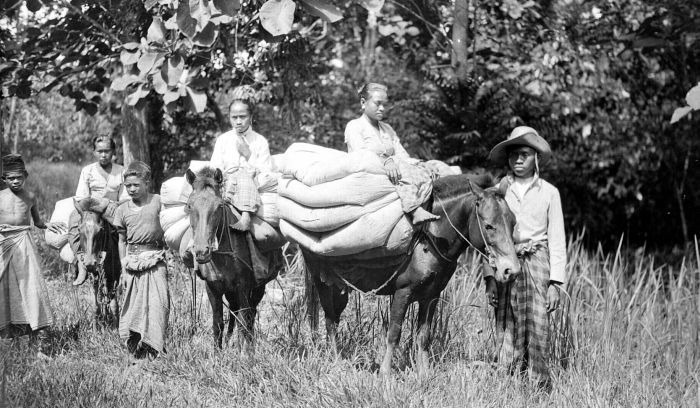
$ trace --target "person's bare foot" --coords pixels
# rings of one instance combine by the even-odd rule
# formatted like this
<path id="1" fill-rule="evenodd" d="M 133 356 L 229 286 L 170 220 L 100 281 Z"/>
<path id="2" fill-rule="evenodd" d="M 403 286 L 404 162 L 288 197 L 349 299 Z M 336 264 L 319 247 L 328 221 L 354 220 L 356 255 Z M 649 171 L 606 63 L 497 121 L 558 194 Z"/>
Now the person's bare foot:
<path id="1" fill-rule="evenodd" d="M 78 260 L 76 265 L 77 269 L 78 272 L 76 277 L 72 284 L 74 285 L 72 286 L 79 286 L 83 284 L 87 278 L 87 271 L 84 265 L 81 261 Z"/>
<path id="2" fill-rule="evenodd" d="M 437 220 L 441 218 L 440 217 L 429 212 L 421 207 L 419 207 L 411 213 L 412 217 L 412 225 L 418 225 L 424 222 Z"/>
<path id="3" fill-rule="evenodd" d="M 250 212 L 242 211 L 241 214 L 239 221 L 232 225 L 232 228 L 239 231 L 249 231 L 250 229 L 251 224 L 252 220 L 251 214 Z"/>

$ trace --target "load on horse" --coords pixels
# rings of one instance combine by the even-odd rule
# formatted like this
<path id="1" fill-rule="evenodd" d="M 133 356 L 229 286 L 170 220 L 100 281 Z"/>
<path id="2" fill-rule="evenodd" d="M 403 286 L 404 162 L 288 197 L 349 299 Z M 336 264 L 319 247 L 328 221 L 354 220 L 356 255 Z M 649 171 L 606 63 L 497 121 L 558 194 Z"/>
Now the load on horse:
<path id="1" fill-rule="evenodd" d="M 439 219 L 416 225 L 409 220 L 395 187 L 383 172 L 380 158 L 363 151 L 347 153 L 306 144 L 294 144 L 285 153 L 281 171 L 288 177 L 281 179 L 278 189 L 279 194 L 280 228 L 285 237 L 300 246 L 313 284 L 306 293 L 312 297 L 316 288 L 325 316 L 328 339 L 333 343 L 340 317 L 347 304 L 349 291 L 354 290 L 394 296 L 391 308 L 386 352 L 381 367 L 383 374 L 390 371 L 393 352 L 398 343 L 407 306 L 416 300 L 419 304 L 419 363 L 423 366 L 428 363 L 429 330 L 439 296 L 456 269 L 458 257 L 470 246 L 480 253 L 496 269 L 496 279 L 505 282 L 513 279 L 521 272 L 512 239 L 512 232 L 515 221 L 503 198 L 492 188 L 485 188 L 489 183 L 474 182 L 467 175 L 450 175 L 439 178 L 431 184 L 432 191 L 422 206 L 426 213 L 437 215 Z"/>

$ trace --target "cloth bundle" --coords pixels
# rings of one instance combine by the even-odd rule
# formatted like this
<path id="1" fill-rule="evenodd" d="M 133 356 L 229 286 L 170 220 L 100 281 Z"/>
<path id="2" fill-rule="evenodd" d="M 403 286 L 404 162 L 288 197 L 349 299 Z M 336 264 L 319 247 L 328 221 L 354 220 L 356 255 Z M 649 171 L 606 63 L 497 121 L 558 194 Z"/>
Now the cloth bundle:
<path id="1" fill-rule="evenodd" d="M 309 144 L 297 143 L 289 147 L 280 164 L 280 170 L 284 175 L 278 184 L 280 225 L 281 232 L 289 240 L 316 254 L 327 256 L 355 255 L 369 258 L 398 254 L 407 251 L 413 231 L 412 226 L 405 216 L 395 187 L 387 177 L 380 159 L 371 152 L 358 152 L 348 153 Z"/>
<path id="2" fill-rule="evenodd" d="M 69 233 L 57 234 L 49 230 L 45 230 L 45 239 L 48 245 L 53 248 L 60 251 L 59 256 L 65 262 L 70 263 L 74 262 L 75 258 L 73 251 L 68 243 L 70 238 Z M 74 205 L 73 196 L 65 199 L 57 201 L 50 218 L 50 222 L 63 222 L 65 225 L 69 225 L 69 220 L 72 213 L 76 211 Z"/>

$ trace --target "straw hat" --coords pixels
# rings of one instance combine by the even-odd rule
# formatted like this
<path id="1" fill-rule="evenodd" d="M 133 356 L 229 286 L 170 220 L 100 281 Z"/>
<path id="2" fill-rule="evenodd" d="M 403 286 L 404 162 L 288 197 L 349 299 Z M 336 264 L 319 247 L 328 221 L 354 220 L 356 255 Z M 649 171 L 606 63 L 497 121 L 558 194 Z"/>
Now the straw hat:
<path id="1" fill-rule="evenodd" d="M 496 145 L 491 151 L 488 158 L 494 163 L 503 164 L 507 163 L 507 148 L 513 146 L 527 146 L 533 148 L 538 154 L 538 161 L 539 165 L 544 165 L 549 162 L 552 156 L 552 152 L 550 147 L 546 140 L 540 136 L 536 130 L 527 126 L 519 126 L 512 131 L 506 140 Z"/>

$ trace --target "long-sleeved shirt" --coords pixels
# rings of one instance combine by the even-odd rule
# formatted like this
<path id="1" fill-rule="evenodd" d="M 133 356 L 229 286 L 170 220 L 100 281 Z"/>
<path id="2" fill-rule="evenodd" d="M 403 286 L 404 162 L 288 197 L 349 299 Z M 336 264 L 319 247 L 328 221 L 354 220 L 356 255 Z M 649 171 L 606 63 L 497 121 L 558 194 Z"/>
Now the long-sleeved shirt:
<path id="1" fill-rule="evenodd" d="M 218 168 L 225 174 L 229 171 L 238 168 L 244 168 L 257 173 L 257 179 L 258 185 L 261 189 L 268 184 L 276 182 L 276 178 L 272 173 L 272 161 L 267 140 L 261 135 L 254 131 L 249 127 L 242 136 L 237 135 L 235 130 L 228 131 L 217 138 L 210 161 L 211 165 Z M 246 143 L 250 151 L 250 157 L 247 159 L 239 153 L 237 144 L 239 140 L 243 143 Z"/>
<path id="2" fill-rule="evenodd" d="M 408 153 L 402 146 L 396 133 L 390 125 L 384 122 L 378 122 L 379 130 L 373 126 L 365 115 L 356 119 L 349 121 L 345 130 L 345 140 L 349 152 L 360 150 L 369 150 L 382 157 L 395 157 L 411 161 Z"/>
<path id="3" fill-rule="evenodd" d="M 98 162 L 86 166 L 82 169 L 75 194 L 75 198 L 78 200 L 89 197 L 98 198 L 106 198 L 112 201 L 129 198 L 123 186 L 123 177 L 124 167 L 113 162 L 110 173 L 107 173 Z"/>
<path id="4" fill-rule="evenodd" d="M 543 179 L 536 174 L 531 183 L 521 193 L 515 186 L 515 181 L 513 175 L 508 175 L 502 182 L 507 184 L 505 199 L 509 207 L 515 216 L 516 222 L 513 233 L 513 237 L 515 245 L 531 242 L 546 240 L 548 245 L 550 269 L 550 280 L 562 283 L 567 281 L 566 268 L 566 241 L 561 201 L 558 189 Z"/>

